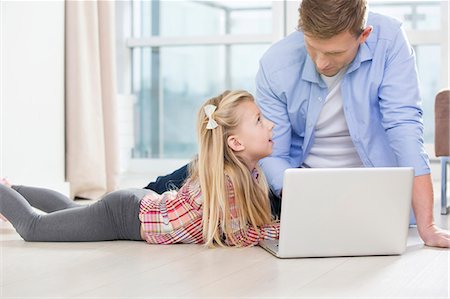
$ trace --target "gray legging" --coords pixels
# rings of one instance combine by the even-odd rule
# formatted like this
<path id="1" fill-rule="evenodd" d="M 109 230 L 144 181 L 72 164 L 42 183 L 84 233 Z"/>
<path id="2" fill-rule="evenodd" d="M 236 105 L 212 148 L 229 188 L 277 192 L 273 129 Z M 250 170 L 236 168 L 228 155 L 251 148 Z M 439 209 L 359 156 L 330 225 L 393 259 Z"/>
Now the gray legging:
<path id="1" fill-rule="evenodd" d="M 96 241 L 119 240 L 141 240 L 139 215 L 140 201 L 144 195 L 153 191 L 142 189 L 130 189 L 113 192 L 108 194 L 102 199 L 90 205 L 82 205 L 75 203 L 65 196 L 57 192 L 47 189 L 23 186 L 14 186 L 10 188 L 0 184 L 0 211 L 12 224 L 20 236 L 27 241 Z M 43 214 L 36 213 L 32 206 L 47 213 Z"/>

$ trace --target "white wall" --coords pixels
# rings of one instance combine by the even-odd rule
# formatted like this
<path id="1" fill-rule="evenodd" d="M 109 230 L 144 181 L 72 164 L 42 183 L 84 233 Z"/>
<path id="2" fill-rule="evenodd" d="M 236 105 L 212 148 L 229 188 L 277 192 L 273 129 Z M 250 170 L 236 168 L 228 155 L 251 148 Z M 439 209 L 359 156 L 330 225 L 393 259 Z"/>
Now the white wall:
<path id="1" fill-rule="evenodd" d="M 1 34 L 0 38 L 1 46 L 1 55 L 0 142 L 0 176 L 6 176 L 16 183 L 49 187 L 68 194 L 68 185 L 65 181 L 64 114 L 64 1 L 1 1 Z"/>

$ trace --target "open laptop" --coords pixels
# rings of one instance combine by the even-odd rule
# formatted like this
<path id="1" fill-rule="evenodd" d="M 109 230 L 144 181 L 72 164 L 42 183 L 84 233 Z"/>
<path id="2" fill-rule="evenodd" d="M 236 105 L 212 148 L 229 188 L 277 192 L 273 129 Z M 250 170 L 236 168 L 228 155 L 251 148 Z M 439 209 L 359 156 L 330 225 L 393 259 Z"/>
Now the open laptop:
<path id="1" fill-rule="evenodd" d="M 286 169 L 284 176 L 279 240 L 265 240 L 260 242 L 260 246 L 280 258 L 347 256 L 381 255 L 394 255 L 405 252 L 408 231 L 414 173 L 413 168 L 327 168 L 305 169 Z"/>

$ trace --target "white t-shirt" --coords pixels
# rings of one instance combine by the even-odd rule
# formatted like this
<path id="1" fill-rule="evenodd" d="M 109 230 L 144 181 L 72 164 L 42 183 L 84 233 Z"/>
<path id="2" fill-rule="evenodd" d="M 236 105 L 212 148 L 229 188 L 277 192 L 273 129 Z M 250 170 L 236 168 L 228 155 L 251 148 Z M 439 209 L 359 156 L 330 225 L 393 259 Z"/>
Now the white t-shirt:
<path id="1" fill-rule="evenodd" d="M 341 90 L 341 83 L 347 68 L 345 68 L 332 77 L 321 75 L 328 88 L 328 94 L 326 98 L 325 103 L 321 111 L 316 124 L 314 133 L 315 139 L 309 154 L 304 161 L 304 167 L 320 168 L 329 167 L 327 168 L 348 167 L 362 167 L 363 164 L 359 156 L 351 139 L 344 113 L 343 106 L 343 100 Z"/>

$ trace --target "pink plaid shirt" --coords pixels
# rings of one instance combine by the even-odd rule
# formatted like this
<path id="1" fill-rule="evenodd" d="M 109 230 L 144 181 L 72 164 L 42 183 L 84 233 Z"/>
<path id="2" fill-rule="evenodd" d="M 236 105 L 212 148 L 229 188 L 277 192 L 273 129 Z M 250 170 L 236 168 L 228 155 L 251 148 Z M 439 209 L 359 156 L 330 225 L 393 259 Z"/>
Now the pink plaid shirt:
<path id="1" fill-rule="evenodd" d="M 154 192 L 150 192 L 141 200 L 139 217 L 141 222 L 141 228 L 147 242 L 151 244 L 197 243 L 203 243 L 202 224 L 202 206 L 203 200 L 198 183 L 188 180 L 181 188 L 178 192 L 174 191 L 169 191 L 160 195 Z M 228 180 L 230 211 L 232 219 L 232 228 L 236 228 L 233 232 L 235 240 L 244 246 L 256 245 L 262 239 L 279 239 L 279 223 L 268 224 L 258 228 L 259 232 L 249 225 L 244 229 L 240 230 L 239 220 L 237 216 L 237 211 L 234 194 L 234 190 L 230 180 Z M 225 240 L 226 245 L 233 245 L 231 241 Z"/>

